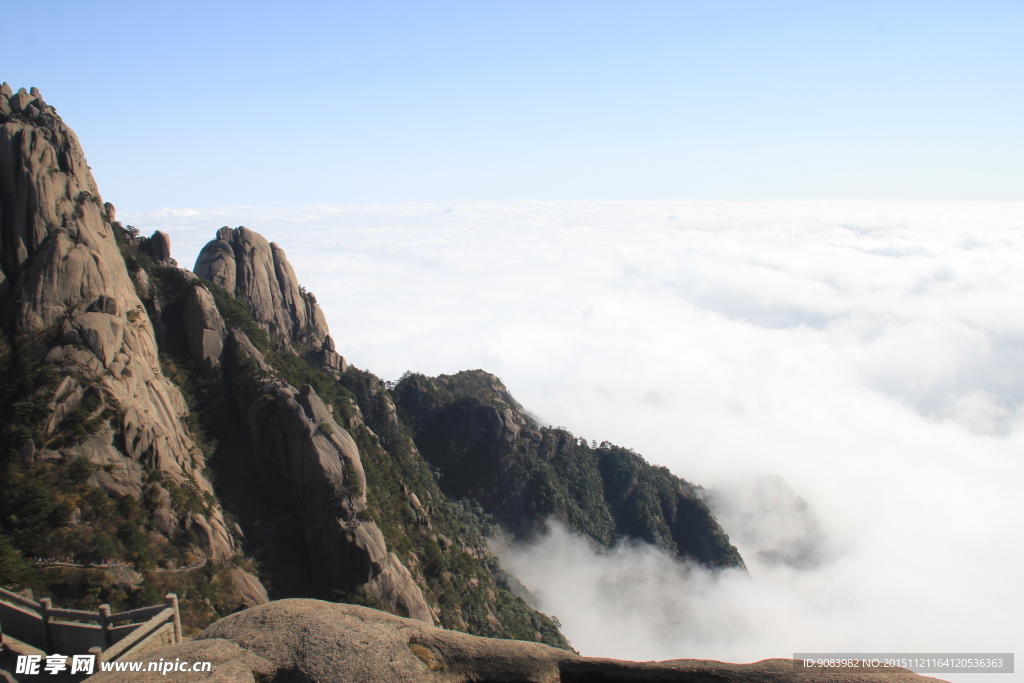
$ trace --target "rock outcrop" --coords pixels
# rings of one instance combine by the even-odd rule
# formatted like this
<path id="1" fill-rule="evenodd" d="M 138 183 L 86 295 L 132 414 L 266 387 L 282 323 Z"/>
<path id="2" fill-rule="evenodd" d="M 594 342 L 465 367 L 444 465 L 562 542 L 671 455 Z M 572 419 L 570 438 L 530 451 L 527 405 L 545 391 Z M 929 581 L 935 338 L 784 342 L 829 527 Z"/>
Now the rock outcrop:
<path id="1" fill-rule="evenodd" d="M 345 361 L 337 352 L 330 337 L 326 320 L 314 297 L 300 286 L 283 250 L 257 233 L 244 227 L 232 229 L 225 227 L 217 231 L 217 238 L 206 245 L 198 257 L 194 270 L 197 275 L 222 287 L 231 295 L 246 300 L 256 320 L 268 330 L 274 340 L 297 352 L 314 351 L 325 367 L 341 372 L 345 370 Z"/>
<path id="2" fill-rule="evenodd" d="M 275 375 L 263 355 L 243 332 L 233 329 L 229 335 L 211 293 L 199 284 L 190 291 L 184 319 L 192 356 L 212 371 L 224 360 L 225 340 L 229 348 L 227 372 L 249 441 L 264 462 L 273 462 L 290 487 L 302 512 L 302 528 L 313 565 L 327 584 L 351 589 L 358 586 L 404 615 L 433 624 L 433 615 L 418 584 L 402 561 L 388 550 L 382 533 L 375 523 L 358 517 L 367 507 L 367 482 L 355 441 L 309 384 L 298 389 Z M 346 370 L 344 359 L 337 353 L 322 312 L 312 296 L 301 287 L 282 249 L 248 228 L 220 228 L 215 239 L 205 246 L 195 264 L 195 273 L 244 301 L 256 322 L 281 348 L 305 353 L 323 368 L 337 375 Z"/>
<path id="3" fill-rule="evenodd" d="M 260 581 L 253 575 L 241 569 L 236 569 L 231 570 L 231 577 L 234 584 L 248 606 L 253 606 L 267 604 L 270 600 L 266 589 Z"/>
<path id="4" fill-rule="evenodd" d="M 248 432 L 250 443 L 265 461 L 273 462 L 293 490 L 302 511 L 302 528 L 313 563 L 332 585 L 354 587 L 363 584 L 368 592 L 407 616 L 433 624 L 433 617 L 420 588 L 397 556 L 388 552 L 384 538 L 376 524 L 358 517 L 367 507 L 367 483 L 358 448 L 348 431 L 335 421 L 333 413 L 309 385 L 297 389 L 270 374 L 270 368 L 260 353 L 243 333 L 234 330 L 231 334 L 231 363 L 236 401 Z"/>
<path id="5" fill-rule="evenodd" d="M 172 265 L 170 236 L 160 231 L 156 231 L 146 242 L 147 249 L 155 262 L 162 265 Z"/>
<path id="6" fill-rule="evenodd" d="M 217 308 L 212 295 L 205 287 L 194 286 L 188 296 L 184 319 L 184 323 L 189 349 L 194 357 L 211 372 L 215 372 L 220 366 L 225 342 L 227 338 L 227 328 Z"/>
<path id="7" fill-rule="evenodd" d="M 238 612 L 208 627 L 193 641 L 150 651 L 143 656 L 144 661 L 213 661 L 213 677 L 225 683 L 251 683 L 268 680 L 302 683 L 466 683 L 488 681 L 535 683 L 581 683 L 595 681 L 614 683 L 661 681 L 668 683 L 936 683 L 938 679 L 920 676 L 902 668 L 881 672 L 846 674 L 797 669 L 791 659 L 770 659 L 751 664 L 734 664 L 705 660 L 673 660 L 661 662 L 635 662 L 585 657 L 537 643 L 484 638 L 436 628 L 364 607 L 311 600 L 284 600 Z M 193 672 L 147 673 L 102 673 L 87 679 L 91 683 L 187 682 L 196 679 Z"/>
<path id="8" fill-rule="evenodd" d="M 48 391 L 52 414 L 50 433 L 77 404 L 86 388 L 96 393 L 102 408 L 111 412 L 106 426 L 76 445 L 41 445 L 32 458 L 85 458 L 100 468 L 92 482 L 116 496 L 141 496 L 143 467 L 160 471 L 171 485 L 196 488 L 198 495 L 212 495 L 213 488 L 203 473 L 204 459 L 183 421 L 188 412 L 180 390 L 163 375 L 151 320 L 128 273 L 109 221 L 114 211 L 103 204 L 77 138 L 36 91 L 0 95 L 0 239 L 0 322 L 10 339 L 52 330 L 43 336 L 53 341 L 45 360 L 65 380 Z M 210 558 L 222 560 L 233 556 L 238 549 L 216 505 L 206 515 L 205 551 Z M 166 510 L 179 529 L 189 522 Z"/>

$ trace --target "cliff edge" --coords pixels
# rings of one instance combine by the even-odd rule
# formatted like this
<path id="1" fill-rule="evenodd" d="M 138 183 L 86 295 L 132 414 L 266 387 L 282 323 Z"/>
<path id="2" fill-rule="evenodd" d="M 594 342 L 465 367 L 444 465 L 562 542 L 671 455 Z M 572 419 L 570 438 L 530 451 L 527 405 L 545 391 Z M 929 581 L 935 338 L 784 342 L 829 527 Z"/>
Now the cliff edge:
<path id="1" fill-rule="evenodd" d="M 487 681 L 534 683 L 635 682 L 696 683 L 936 683 L 939 679 L 924 677 L 903 669 L 864 674 L 824 673 L 794 668 L 792 660 L 774 659 L 748 664 L 734 664 L 705 660 L 673 660 L 661 662 L 635 662 L 585 657 L 538 643 L 485 638 L 449 631 L 362 607 L 307 600 L 282 600 L 234 614 L 208 627 L 194 641 L 151 651 L 142 658 L 145 662 L 210 661 L 213 667 L 211 679 L 231 683 L 253 683 L 272 680 L 299 683 L 479 683 Z M 164 681 L 171 683 L 197 680 L 193 672 L 149 673 L 103 673 L 86 679 L 91 683 L 104 683 Z"/>
<path id="2" fill-rule="evenodd" d="M 189 412 L 181 392 L 163 373 L 152 321 L 127 270 L 112 228 L 113 206 L 103 203 L 77 138 L 35 89 L 13 93 L 5 83 L 0 90 L 0 324 L 7 336 L 3 351 L 15 370 L 5 391 L 18 417 L 31 416 L 17 425 L 6 415 L 4 441 L 19 454 L 19 465 L 25 474 L 41 463 L 62 463 L 83 457 L 90 465 L 89 480 L 115 498 L 150 499 L 152 530 L 169 543 L 178 531 L 191 531 L 206 560 L 227 560 L 239 551 L 204 471 L 206 463 L 184 420 Z M 180 493 L 192 498 L 197 504 L 174 505 Z M 81 516 L 85 511 L 76 499 L 68 514 Z"/>

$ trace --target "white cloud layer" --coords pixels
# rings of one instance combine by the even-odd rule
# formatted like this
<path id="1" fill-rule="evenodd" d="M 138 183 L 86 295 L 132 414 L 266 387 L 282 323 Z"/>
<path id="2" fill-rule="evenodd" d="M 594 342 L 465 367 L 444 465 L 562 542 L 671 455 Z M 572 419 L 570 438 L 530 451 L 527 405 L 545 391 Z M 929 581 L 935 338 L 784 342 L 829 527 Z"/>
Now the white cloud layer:
<path id="1" fill-rule="evenodd" d="M 774 202 L 522 202 L 499 204 L 166 210 L 122 217 L 147 232 L 160 228 L 171 234 L 177 258 L 187 267 L 219 226 L 245 224 L 283 246 L 303 282 L 323 304 L 340 349 L 352 363 L 392 379 L 408 368 L 433 374 L 480 367 L 499 374 L 519 400 L 548 423 L 566 426 L 577 435 L 627 446 L 711 491 L 713 507 L 749 565 L 750 576 L 683 571 L 649 549 L 627 546 L 601 556 L 557 527 L 534 547 L 503 546 L 502 558 L 538 596 L 542 610 L 558 615 L 574 645 L 586 654 L 630 658 L 708 657 L 747 661 L 801 651 L 1011 651 L 1024 640 L 1024 593 L 1017 578 L 1022 554 L 1024 448 L 1024 203 Z"/>

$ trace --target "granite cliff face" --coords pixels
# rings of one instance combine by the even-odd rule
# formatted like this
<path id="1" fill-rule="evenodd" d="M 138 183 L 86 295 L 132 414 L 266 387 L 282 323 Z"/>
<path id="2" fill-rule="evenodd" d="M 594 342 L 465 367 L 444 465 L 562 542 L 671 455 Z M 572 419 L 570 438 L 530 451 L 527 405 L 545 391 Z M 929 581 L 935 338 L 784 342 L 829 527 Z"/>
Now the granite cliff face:
<path id="1" fill-rule="evenodd" d="M 198 257 L 194 271 L 197 275 L 222 287 L 230 294 L 246 301 L 256 321 L 268 331 L 273 339 L 293 351 L 313 353 L 317 361 L 336 373 L 346 370 L 346 361 L 335 351 L 335 345 L 329 334 L 327 322 L 314 297 L 301 287 L 283 249 L 243 226 L 235 229 L 224 227 L 217 232 L 217 238 L 206 245 Z"/>
<path id="2" fill-rule="evenodd" d="M 208 461 L 216 481 L 215 496 L 237 521 L 243 552 L 259 562 L 271 597 L 308 596 L 365 602 L 418 620 L 500 637 L 517 636 L 568 646 L 551 622 L 512 595 L 505 584 L 509 581 L 490 554 L 477 519 L 442 494 L 411 439 L 403 434 L 390 393 L 379 379 L 346 365 L 336 351 L 316 300 L 299 286 L 283 251 L 249 229 L 223 229 L 203 251 L 195 268 L 206 278 L 174 266 L 164 239 L 135 237 L 122 251 L 154 324 L 161 349 L 176 370 L 175 379 L 184 385 L 211 456 Z"/>
<path id="3" fill-rule="evenodd" d="M 749 664 L 731 664 L 718 661 L 683 659 L 660 662 L 635 662 L 588 657 L 536 643 L 481 638 L 437 628 L 356 606 L 331 604 L 308 600 L 285 600 L 240 612 L 210 626 L 192 642 L 160 648 L 145 654 L 143 661 L 211 661 L 218 680 L 227 683 L 252 683 L 269 680 L 308 683 L 477 683 L 489 681 L 512 683 L 639 683 L 643 682 L 690 683 L 942 683 L 938 680 L 895 667 L 882 671 L 848 673 L 813 671 L 795 667 L 793 660 L 771 659 Z M 87 679 L 96 683 L 179 681 L 195 680 L 195 673 L 149 674 L 102 673 Z"/>
<path id="4" fill-rule="evenodd" d="M 353 589 L 361 585 L 373 596 L 405 616 L 433 623 L 433 617 L 420 589 L 398 557 L 389 552 L 381 531 L 372 520 L 359 519 L 367 507 L 367 482 L 357 445 L 348 431 L 335 421 L 332 407 L 326 406 L 310 384 L 297 389 L 274 375 L 273 370 L 242 332 L 232 332 L 231 343 L 234 396 L 241 414 L 252 446 L 266 462 L 274 462 L 279 472 L 291 486 L 301 513 L 301 525 L 310 557 L 327 584 Z"/>
<path id="5" fill-rule="evenodd" d="M 41 337 L 42 370 L 54 381 L 35 382 L 13 405 L 33 404 L 40 429 L 8 434 L 21 468 L 30 473 L 35 465 L 83 459 L 92 465 L 89 483 L 104 490 L 113 500 L 146 499 L 152 509 L 145 526 L 168 542 L 188 530 L 203 558 L 223 563 L 239 553 L 238 526 L 230 533 L 209 478 L 207 463 L 185 420 L 190 413 L 180 389 L 163 374 L 157 340 L 183 340 L 204 374 L 229 381 L 248 440 L 293 489 L 311 558 L 335 585 L 365 586 L 368 593 L 406 615 L 433 623 L 432 613 L 408 570 L 388 547 L 375 523 L 356 518 L 366 507 L 366 482 L 356 444 L 309 384 L 297 389 L 280 379 L 242 330 L 228 330 L 211 293 L 194 274 L 175 268 L 168 235 L 158 232 L 148 239 L 123 231 L 110 204 L 103 204 L 76 137 L 36 92 L 11 94 L 5 86 L 0 105 L 4 120 L 0 133 L 0 314 L 13 356 L 28 355 L 28 335 Z M 241 300 L 278 349 L 306 353 L 310 360 L 335 375 L 345 370 L 345 362 L 335 351 L 321 308 L 300 286 L 282 250 L 251 230 L 222 230 L 204 253 L 196 270 Z M 87 433 L 69 437 L 59 430 L 88 397 L 90 421 Z M 172 304 L 150 276 L 169 288 L 186 292 L 183 316 L 163 309 Z M 257 596 L 266 594 L 256 578 L 236 569 L 233 573 Z M 201 503 L 174 505 L 184 489 Z M 128 272 L 125 254 L 136 254 L 133 273 Z M 227 353 L 231 356 L 230 372 L 221 365 Z"/>
<path id="6" fill-rule="evenodd" d="M 157 472 L 148 495 L 157 500 L 170 501 L 169 488 L 188 489 L 200 498 L 213 495 L 213 488 L 203 472 L 206 464 L 184 421 L 188 411 L 180 390 L 162 373 L 153 324 L 127 271 L 111 226 L 112 206 L 103 204 L 77 138 L 35 90 L 13 94 L 5 84 L 0 90 L 0 318 L 16 357 L 28 355 L 27 338 L 43 346 L 44 370 L 59 381 L 38 383 L 22 401 L 38 405 L 45 425 L 34 433 L 12 435 L 24 465 L 82 457 L 96 467 L 91 480 L 111 495 L 141 500 L 151 472 Z M 156 530 L 167 540 L 179 530 L 193 529 L 205 557 L 225 561 L 238 551 L 218 504 L 188 512 L 164 503 L 158 506 Z M 57 437 L 60 426 L 88 397 L 93 417 L 105 416 L 86 437 L 77 441 Z"/>
<path id="7" fill-rule="evenodd" d="M 211 373 L 222 367 L 251 447 L 287 481 L 299 509 L 306 548 L 322 583 L 354 590 L 358 586 L 402 615 L 433 623 L 433 615 L 419 587 L 401 560 L 389 551 L 381 531 L 373 521 L 359 518 L 367 507 L 367 483 L 358 448 L 350 433 L 335 421 L 333 406 L 327 407 L 310 384 L 296 388 L 280 377 L 243 330 L 229 331 L 207 286 L 195 282 L 189 291 L 184 322 L 190 353 Z M 306 353 L 308 361 L 335 377 L 347 368 L 343 358 L 335 352 L 324 315 L 312 295 L 302 289 L 283 250 L 246 227 L 222 228 L 198 257 L 194 273 L 242 303 L 277 351 Z"/>

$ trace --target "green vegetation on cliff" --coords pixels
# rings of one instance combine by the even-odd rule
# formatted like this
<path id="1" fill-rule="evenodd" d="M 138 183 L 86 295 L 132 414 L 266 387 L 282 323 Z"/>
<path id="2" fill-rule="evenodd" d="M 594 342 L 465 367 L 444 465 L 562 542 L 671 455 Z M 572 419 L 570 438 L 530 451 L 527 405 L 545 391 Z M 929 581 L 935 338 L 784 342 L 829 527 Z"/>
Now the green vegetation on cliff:
<path id="1" fill-rule="evenodd" d="M 407 427 L 397 420 L 389 392 L 382 381 L 370 373 L 350 367 L 340 380 L 357 398 L 360 411 L 374 431 L 362 426 L 357 435 L 369 486 L 369 506 L 367 513 L 382 529 L 390 547 L 424 577 L 427 599 L 438 607 L 441 626 L 479 635 L 541 641 L 559 647 L 569 646 L 550 619 L 532 609 L 510 592 L 505 584 L 506 576 L 486 549 L 484 534 L 493 523 L 482 510 L 468 501 L 448 498 L 441 490 L 427 463 L 418 452 Z"/>
<path id="2" fill-rule="evenodd" d="M 473 501 L 516 537 L 527 537 L 541 530 L 547 519 L 554 518 L 608 548 L 624 537 L 646 541 L 682 559 L 692 559 L 712 568 L 741 567 L 742 559 L 701 498 L 699 489 L 663 467 L 654 467 L 633 451 L 606 442 L 595 448 L 561 428 L 540 427 L 524 411 L 496 377 L 478 369 L 434 378 L 408 373 L 394 389 L 399 414 L 412 428 L 419 451 L 439 472 L 442 489 L 453 498 Z"/>
<path id="3" fill-rule="evenodd" d="M 203 561 L 195 529 L 179 526 L 171 534 L 161 533 L 157 511 L 164 503 L 183 520 L 191 512 L 208 513 L 218 501 L 208 499 L 190 481 L 177 486 L 154 467 L 147 451 L 139 461 L 143 481 L 139 497 L 100 482 L 115 480 L 123 474 L 110 465 L 91 464 L 83 444 L 94 435 L 113 432 L 118 437 L 125 410 L 103 388 L 101 382 L 63 362 L 63 355 L 49 352 L 66 346 L 61 338 L 62 321 L 54 325 L 16 335 L 0 332 L 0 586 L 11 589 L 31 589 L 36 599 L 49 596 L 61 607 L 91 609 L 106 602 L 116 611 L 160 603 L 168 590 L 179 594 L 184 626 L 191 632 L 246 605 L 230 578 L 230 571 L 246 562 L 220 564 Z M 114 232 L 127 262 L 159 278 L 160 269 L 139 246 L 144 241 L 115 223 Z M 60 414 L 54 407 L 74 391 L 81 391 L 72 409 Z M 123 440 L 114 437 L 112 446 L 128 459 Z M 174 370 L 173 360 L 164 355 L 164 368 Z M 193 412 L 191 422 L 194 433 L 201 434 Z"/>
<path id="4" fill-rule="evenodd" d="M 119 430 L 127 411 L 89 375 L 77 375 L 50 350 L 68 349 L 61 322 L 16 338 L 0 338 L 0 406 L 5 416 L 0 434 L 0 583 L 52 596 L 65 606 L 94 607 L 100 600 L 118 609 L 156 602 L 169 589 L 180 595 L 186 627 L 194 630 L 246 604 L 232 576 L 240 568 L 258 576 L 272 597 L 316 597 L 399 611 L 368 590 L 365 566 L 358 562 L 333 573 L 313 559 L 322 555 L 310 533 L 309 503 L 273 449 L 254 440 L 253 409 L 271 421 L 284 417 L 268 409 L 272 390 L 283 387 L 298 401 L 310 391 L 328 409 L 309 431 L 329 438 L 337 427 L 352 437 L 359 462 L 339 458 L 348 492 L 367 499 L 339 524 L 379 529 L 388 550 L 411 576 L 435 620 L 447 628 L 485 636 L 539 641 L 563 648 L 570 647 L 553 621 L 516 596 L 522 589 L 487 549 L 486 536 L 500 529 L 526 538 L 553 517 L 609 548 L 625 537 L 642 540 L 712 567 L 742 566 L 742 561 L 701 500 L 699 489 L 628 450 L 607 443 L 595 449 L 565 430 L 538 426 L 494 376 L 479 370 L 434 378 L 409 373 L 394 387 L 366 371 L 337 364 L 320 348 L 299 347 L 258 319 L 246 299 L 155 258 L 147 239 L 132 228 L 110 223 L 132 282 L 154 327 L 162 375 L 178 387 L 189 411 L 181 419 L 215 493 L 204 492 L 193 476 L 174 484 L 150 449 L 133 456 Z M 196 287 L 225 326 L 224 350 L 214 364 L 199 359 L 187 330 L 195 327 Z M 222 513 L 227 526 L 235 529 L 245 556 L 204 562 L 205 532 L 193 521 Z M 113 446 L 142 479 L 134 488 L 111 483 L 112 467 L 92 464 L 82 449 L 96 435 L 113 434 Z M 71 376 L 81 396 L 55 419 L 57 386 Z M 365 488 L 352 469 L 353 464 L 365 473 Z M 233 334 L 253 345 L 242 352 Z"/>

